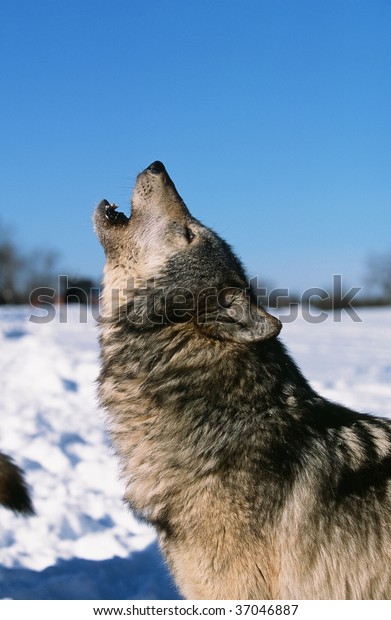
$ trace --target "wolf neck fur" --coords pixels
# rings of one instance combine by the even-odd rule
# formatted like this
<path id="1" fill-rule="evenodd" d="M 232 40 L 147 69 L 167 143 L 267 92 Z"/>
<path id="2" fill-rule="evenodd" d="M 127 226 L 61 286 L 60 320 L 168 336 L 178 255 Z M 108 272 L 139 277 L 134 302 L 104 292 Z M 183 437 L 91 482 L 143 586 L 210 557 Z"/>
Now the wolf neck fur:
<path id="1" fill-rule="evenodd" d="M 174 425 L 176 436 L 166 436 L 172 454 L 172 443 L 178 443 L 177 466 L 194 468 L 194 458 L 187 465 L 184 447 L 188 441 L 194 448 L 198 434 L 209 433 L 209 454 L 201 453 L 199 461 L 208 471 L 217 468 L 242 450 L 243 442 L 241 426 L 237 424 L 239 417 L 243 419 L 243 425 L 253 436 L 252 440 L 270 447 L 260 451 L 260 458 L 268 461 L 268 454 L 277 437 L 283 443 L 284 429 L 292 425 L 288 417 L 297 418 L 303 414 L 294 406 L 296 400 L 311 400 L 316 396 L 287 354 L 284 385 L 280 376 L 281 371 L 273 360 L 283 345 L 277 340 L 251 345 L 240 345 L 207 339 L 191 324 L 157 327 L 149 330 L 136 329 L 124 320 L 111 325 L 103 325 L 101 335 L 102 343 L 101 398 L 109 411 L 111 431 L 120 438 L 116 443 L 125 460 L 133 448 L 129 423 L 133 422 L 133 431 L 141 443 L 147 437 L 149 455 L 153 450 L 149 441 L 156 434 L 160 441 Z M 281 397 L 291 401 L 290 417 L 286 412 L 286 405 L 282 417 Z M 260 354 L 269 359 L 267 365 L 256 362 Z M 247 383 L 243 384 L 243 365 L 246 365 Z M 253 388 L 248 391 L 249 375 Z M 288 373 L 292 375 L 292 381 L 285 380 Z M 146 424 L 150 426 L 149 432 L 145 433 Z M 234 384 L 237 388 L 233 392 L 230 388 Z M 235 359 L 240 354 L 240 364 Z M 140 424 L 144 432 L 138 430 Z"/>

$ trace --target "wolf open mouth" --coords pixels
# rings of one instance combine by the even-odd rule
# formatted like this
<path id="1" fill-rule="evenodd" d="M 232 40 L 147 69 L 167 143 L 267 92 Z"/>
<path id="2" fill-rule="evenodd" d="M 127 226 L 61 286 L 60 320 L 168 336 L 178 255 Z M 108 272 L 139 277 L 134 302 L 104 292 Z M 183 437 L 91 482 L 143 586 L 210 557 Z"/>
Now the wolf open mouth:
<path id="1" fill-rule="evenodd" d="M 190 215 L 183 200 L 178 193 L 163 164 L 159 161 L 155 161 L 138 175 L 131 202 L 132 206 L 132 211 L 135 209 L 139 211 L 150 212 L 150 208 L 152 203 L 154 213 L 156 217 L 161 213 L 171 213 L 171 219 L 181 216 Z M 103 230 L 107 231 L 111 227 L 123 228 L 127 226 L 131 218 L 131 214 L 128 218 L 123 212 L 117 210 L 118 206 L 105 200 L 101 201 L 96 209 L 94 218 L 99 235 L 99 227 Z M 154 195 L 154 200 L 151 202 L 151 195 Z"/>
<path id="2" fill-rule="evenodd" d="M 123 213 L 117 210 L 118 206 L 114 204 L 115 203 L 111 204 L 105 199 L 98 204 L 97 211 L 100 217 L 105 218 L 106 222 L 112 225 L 120 225 L 124 226 L 128 224 L 130 218 L 129 218 Z"/>

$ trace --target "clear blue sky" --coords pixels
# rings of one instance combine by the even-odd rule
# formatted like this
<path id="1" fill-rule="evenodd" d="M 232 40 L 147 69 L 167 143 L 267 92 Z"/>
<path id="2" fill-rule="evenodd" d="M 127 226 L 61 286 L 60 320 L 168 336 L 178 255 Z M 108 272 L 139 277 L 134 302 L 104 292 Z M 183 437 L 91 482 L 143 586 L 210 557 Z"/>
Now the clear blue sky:
<path id="1" fill-rule="evenodd" d="M 0 11 L 0 136 L 0 219 L 11 227 L 25 248 L 53 248 L 59 250 L 61 271 L 100 278 L 104 255 L 92 230 L 91 217 L 94 206 L 104 197 L 126 209 L 136 173 L 158 158 L 162 160 L 194 215 L 215 229 L 233 245 L 252 275 L 258 273 L 277 286 L 296 289 L 330 284 L 332 273 L 341 273 L 349 285 L 361 284 L 369 253 L 391 251 L 391 0 L 79 0 L 3 0 Z"/>

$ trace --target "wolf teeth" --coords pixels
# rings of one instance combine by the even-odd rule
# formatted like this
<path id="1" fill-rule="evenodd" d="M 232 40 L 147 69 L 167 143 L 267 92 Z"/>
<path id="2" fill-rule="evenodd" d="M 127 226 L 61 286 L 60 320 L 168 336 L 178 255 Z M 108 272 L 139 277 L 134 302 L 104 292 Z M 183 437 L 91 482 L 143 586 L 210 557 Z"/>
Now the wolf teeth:
<path id="1" fill-rule="evenodd" d="M 115 210 L 119 207 L 113 203 L 106 206 L 106 208 L 105 215 L 108 220 L 114 220 L 118 217 L 118 213 Z"/>

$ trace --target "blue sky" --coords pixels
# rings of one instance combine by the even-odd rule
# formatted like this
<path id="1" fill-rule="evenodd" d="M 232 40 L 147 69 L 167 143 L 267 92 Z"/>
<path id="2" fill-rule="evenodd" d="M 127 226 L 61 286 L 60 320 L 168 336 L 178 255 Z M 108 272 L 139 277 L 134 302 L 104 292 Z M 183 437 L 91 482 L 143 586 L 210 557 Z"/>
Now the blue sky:
<path id="1" fill-rule="evenodd" d="M 155 159 L 162 159 L 192 213 L 231 242 L 252 275 L 258 274 L 276 286 L 298 289 L 314 286 L 329 286 L 334 273 L 342 274 L 348 285 L 361 285 L 370 253 L 391 251 L 391 1 L 379 0 L 142 0 L 5 0 L 0 8 L 0 138 L 0 217 L 25 248 L 58 249 L 60 272 L 100 277 L 104 255 L 92 230 L 91 217 L 95 205 L 104 197 L 126 209 L 136 174 Z"/>

